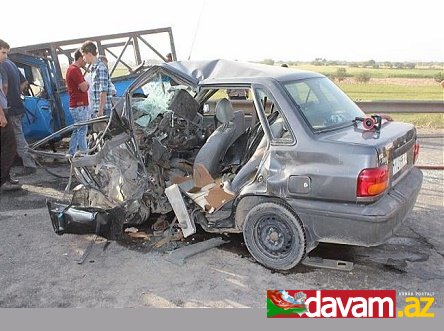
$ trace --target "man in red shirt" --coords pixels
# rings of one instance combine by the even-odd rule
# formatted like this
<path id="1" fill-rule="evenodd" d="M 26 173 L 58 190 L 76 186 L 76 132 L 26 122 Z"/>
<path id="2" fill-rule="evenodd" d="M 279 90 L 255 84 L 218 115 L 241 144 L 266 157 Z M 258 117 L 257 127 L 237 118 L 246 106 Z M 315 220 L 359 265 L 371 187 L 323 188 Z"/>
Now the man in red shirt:
<path id="1" fill-rule="evenodd" d="M 74 120 L 74 123 L 85 121 L 88 119 L 88 93 L 87 93 L 89 86 L 83 76 L 81 69 L 85 64 L 82 54 L 78 49 L 74 55 L 75 61 L 71 64 L 67 70 L 66 76 L 69 98 L 69 108 Z M 88 127 L 85 125 L 76 128 L 73 130 L 69 146 L 68 154 L 73 155 L 77 152 L 77 146 L 80 152 L 86 154 L 87 152 L 87 145 L 86 136 Z"/>

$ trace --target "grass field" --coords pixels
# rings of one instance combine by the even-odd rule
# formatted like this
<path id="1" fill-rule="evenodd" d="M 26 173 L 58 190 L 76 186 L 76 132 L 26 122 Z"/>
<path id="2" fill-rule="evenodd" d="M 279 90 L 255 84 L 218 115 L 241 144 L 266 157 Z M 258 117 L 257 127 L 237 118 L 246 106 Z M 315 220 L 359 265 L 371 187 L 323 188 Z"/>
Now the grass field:
<path id="1" fill-rule="evenodd" d="M 378 101 L 385 100 L 435 100 L 440 101 L 444 100 L 444 91 L 438 83 L 434 81 L 434 77 L 440 72 L 442 73 L 444 69 L 414 68 L 416 69 L 362 68 L 339 66 L 318 66 L 307 64 L 301 64 L 292 68 L 296 69 L 313 71 L 328 75 L 335 74 L 339 67 L 346 68 L 348 78 L 344 81 L 336 84 L 354 100 Z M 372 79 L 367 83 L 358 83 L 352 78 L 362 72 L 368 72 Z"/>
<path id="2" fill-rule="evenodd" d="M 369 72 L 372 78 L 434 78 L 435 75 L 444 70 L 444 68 L 438 69 L 421 68 L 409 69 L 378 68 L 364 68 L 341 66 L 317 66 L 309 64 L 302 64 L 292 67 L 296 69 L 313 71 L 321 73 L 325 75 L 335 74 L 338 68 L 346 68 L 347 74 L 354 76 L 362 72 Z"/>
<path id="3" fill-rule="evenodd" d="M 411 123 L 420 128 L 433 128 L 435 129 L 440 128 L 440 129 L 444 128 L 444 114 L 389 114 L 394 120 L 402 122 Z"/>
<path id="4" fill-rule="evenodd" d="M 365 84 L 361 83 L 337 83 L 338 86 L 351 98 L 356 101 L 362 101 L 401 100 L 444 100 L 444 89 L 437 84 L 431 86 L 427 85 L 408 85 L 406 81 L 406 85 L 373 83 L 371 81 Z"/>

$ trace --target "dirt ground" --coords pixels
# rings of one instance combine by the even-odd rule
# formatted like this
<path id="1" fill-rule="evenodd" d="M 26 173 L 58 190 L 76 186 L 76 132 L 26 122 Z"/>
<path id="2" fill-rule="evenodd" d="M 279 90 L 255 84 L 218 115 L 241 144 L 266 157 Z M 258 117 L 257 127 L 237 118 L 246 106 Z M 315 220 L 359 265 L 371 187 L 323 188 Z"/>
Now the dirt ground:
<path id="1" fill-rule="evenodd" d="M 22 178 L 24 190 L 20 192 L 4 192 L 0 197 L 0 285 L 0 307 L 246 307 L 265 308 L 266 289 L 395 289 L 399 291 L 428 292 L 435 295 L 435 308 L 443 308 L 444 250 L 443 222 L 444 200 L 444 171 L 423 170 L 424 180 L 418 201 L 405 223 L 394 238 L 386 244 L 378 247 L 368 248 L 341 245 L 321 244 L 310 255 L 354 262 L 354 269 L 350 272 L 299 266 L 288 272 L 282 273 L 266 269 L 251 258 L 243 243 L 241 235 L 224 236 L 231 242 L 211 249 L 187 259 L 184 265 L 177 265 L 168 261 L 168 250 L 173 249 L 175 244 L 171 243 L 158 249 L 152 246 L 160 237 L 151 237 L 147 242 L 130 240 L 108 243 L 100 238 L 82 265 L 76 263 L 92 239 L 91 235 L 56 235 L 53 231 L 45 203 L 46 199 L 59 199 L 68 181 L 51 175 L 39 167 L 37 174 Z M 443 153 L 444 138 L 442 134 L 440 138 L 420 138 L 421 152 L 418 164 L 444 164 Z M 68 175 L 67 164 L 46 164 L 53 171 L 59 174 Z M 211 236 L 197 234 L 194 241 L 202 240 Z M 398 305 L 403 307 L 403 301 L 398 299 Z"/>

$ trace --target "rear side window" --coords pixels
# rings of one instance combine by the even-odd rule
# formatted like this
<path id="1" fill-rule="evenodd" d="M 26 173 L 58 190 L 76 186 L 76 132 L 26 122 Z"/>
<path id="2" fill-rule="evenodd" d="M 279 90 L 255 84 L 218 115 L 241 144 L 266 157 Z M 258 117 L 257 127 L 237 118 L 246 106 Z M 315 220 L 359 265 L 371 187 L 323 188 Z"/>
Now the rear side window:
<path id="1" fill-rule="evenodd" d="M 326 78 L 312 78 L 308 79 L 285 83 L 284 86 L 293 101 L 298 107 L 304 117 L 312 129 L 316 131 L 328 130 L 342 127 L 345 125 L 351 125 L 356 117 L 361 117 L 365 115 L 348 96 L 344 93 L 332 82 Z"/>
<path id="2" fill-rule="evenodd" d="M 255 90 L 255 94 L 256 93 L 261 103 L 266 115 L 268 124 L 270 128 L 271 133 L 273 142 L 285 144 L 290 144 L 294 142 L 294 138 L 288 129 L 288 126 L 285 120 L 279 107 L 265 90 L 260 88 Z"/>

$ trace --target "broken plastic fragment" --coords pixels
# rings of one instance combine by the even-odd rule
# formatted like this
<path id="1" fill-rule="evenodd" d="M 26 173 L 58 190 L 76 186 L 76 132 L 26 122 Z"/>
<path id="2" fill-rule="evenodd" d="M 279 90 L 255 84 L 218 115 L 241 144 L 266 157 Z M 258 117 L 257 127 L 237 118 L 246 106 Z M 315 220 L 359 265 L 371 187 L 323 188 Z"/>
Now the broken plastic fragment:
<path id="1" fill-rule="evenodd" d="M 126 228 L 125 231 L 127 233 L 134 233 L 138 232 L 138 229 L 134 227 L 128 227 L 130 228 Z"/>

